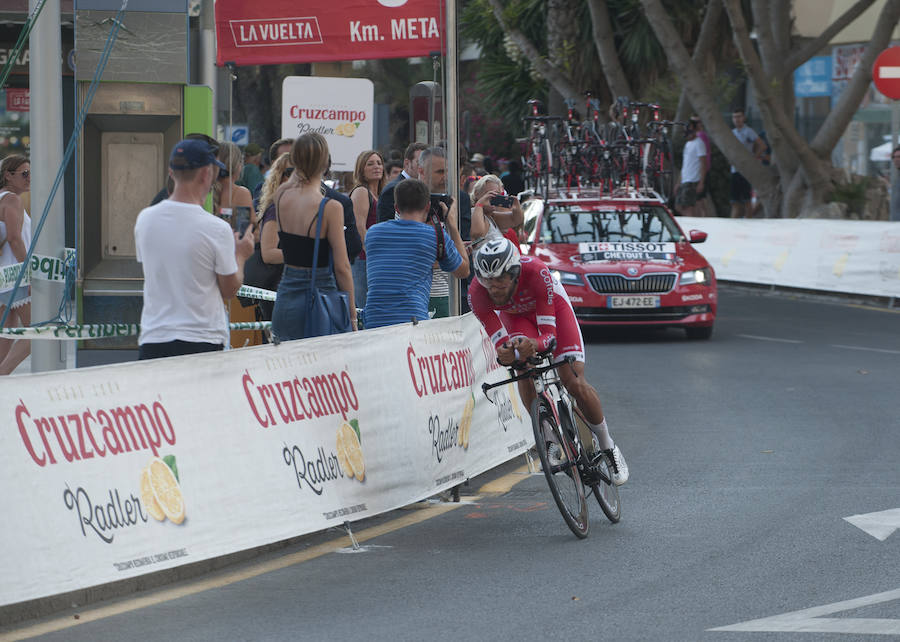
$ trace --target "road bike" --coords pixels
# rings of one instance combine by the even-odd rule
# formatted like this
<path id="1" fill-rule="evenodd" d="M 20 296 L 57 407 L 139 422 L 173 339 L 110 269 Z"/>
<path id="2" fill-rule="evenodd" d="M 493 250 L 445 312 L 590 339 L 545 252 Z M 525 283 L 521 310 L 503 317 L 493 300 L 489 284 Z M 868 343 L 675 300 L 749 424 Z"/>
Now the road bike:
<path id="1" fill-rule="evenodd" d="M 509 378 L 493 384 L 484 383 L 481 390 L 492 403 L 488 390 L 526 379 L 532 379 L 537 394 L 529 409 L 538 457 L 555 502 L 566 524 L 578 538 L 587 538 L 589 527 L 586 487 L 590 489 L 607 518 L 613 523 L 620 522 L 621 510 L 618 489 L 612 480 L 613 465 L 607 453 L 600 451 L 583 415 L 564 387 L 558 373 L 558 368 L 570 366 L 575 360 L 571 355 L 555 363 L 550 363 L 553 347 L 523 362 L 512 365 Z M 586 444 L 593 445 L 590 453 Z"/>
<path id="2" fill-rule="evenodd" d="M 648 128 L 650 138 L 654 141 L 650 151 L 647 172 L 650 185 L 666 202 L 674 196 L 674 167 L 673 148 L 669 134 L 677 125 L 687 129 L 687 123 L 677 121 L 657 120 L 650 121 Z"/>
<path id="3" fill-rule="evenodd" d="M 522 160 L 523 173 L 526 189 L 532 189 L 545 199 L 549 192 L 550 180 L 553 170 L 553 145 L 551 139 L 551 125 L 563 119 L 557 116 L 540 115 L 541 103 L 537 100 L 528 100 L 531 115 L 524 118 L 527 130 L 527 137 L 516 140 L 524 145 Z"/>

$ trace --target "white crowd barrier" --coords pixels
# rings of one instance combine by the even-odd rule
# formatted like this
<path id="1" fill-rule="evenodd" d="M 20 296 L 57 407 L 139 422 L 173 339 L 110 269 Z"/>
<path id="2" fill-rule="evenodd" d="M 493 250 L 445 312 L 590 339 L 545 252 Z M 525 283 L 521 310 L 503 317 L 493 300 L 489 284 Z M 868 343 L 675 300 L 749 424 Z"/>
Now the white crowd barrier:
<path id="1" fill-rule="evenodd" d="M 900 297 L 900 222 L 884 222 L 810 219 L 740 219 L 677 217 L 683 230 L 697 229 L 708 233 L 708 241 L 695 247 L 713 266 L 719 279 L 743 282 L 877 296 Z"/>
<path id="2" fill-rule="evenodd" d="M 0 488 L 0 512 L 6 522 L 0 547 L 0 606 L 66 592 L 243 550 L 378 514 L 425 498 L 483 472 L 525 451 L 534 442 L 530 422 L 512 384 L 492 391 L 493 404 L 481 394 L 481 383 L 499 381 L 507 372 L 496 365 L 494 349 L 473 315 L 230 351 L 5 378 L 0 393 Z"/>

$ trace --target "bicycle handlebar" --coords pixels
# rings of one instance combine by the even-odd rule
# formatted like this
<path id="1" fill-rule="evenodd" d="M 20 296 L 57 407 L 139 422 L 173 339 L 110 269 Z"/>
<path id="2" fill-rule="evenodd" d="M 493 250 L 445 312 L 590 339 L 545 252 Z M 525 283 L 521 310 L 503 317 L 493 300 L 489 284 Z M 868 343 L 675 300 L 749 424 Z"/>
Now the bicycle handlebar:
<path id="1" fill-rule="evenodd" d="M 549 350 L 537 354 L 523 362 L 517 362 L 509 366 L 510 378 L 497 382 L 493 384 L 483 383 L 482 388 L 483 393 L 487 399 L 493 403 L 493 400 L 486 394 L 489 390 L 528 378 L 534 379 L 551 370 L 555 370 L 566 364 L 573 364 L 577 359 L 571 355 L 567 355 L 560 361 L 543 366 L 538 365 L 549 357 L 553 350 Z M 513 370 L 527 368 L 523 373 L 515 374 Z M 534 367 L 527 367 L 530 365 Z"/>

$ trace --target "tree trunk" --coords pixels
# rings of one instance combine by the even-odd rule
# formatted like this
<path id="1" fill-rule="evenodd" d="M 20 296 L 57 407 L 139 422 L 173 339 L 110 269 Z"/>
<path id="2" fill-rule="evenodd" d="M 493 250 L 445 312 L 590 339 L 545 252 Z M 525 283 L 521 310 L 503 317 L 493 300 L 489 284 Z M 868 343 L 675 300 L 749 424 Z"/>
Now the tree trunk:
<path id="1" fill-rule="evenodd" d="M 715 74 L 704 73 L 703 64 L 708 57 L 720 35 L 719 27 L 723 10 L 721 0 L 709 0 L 692 57 L 693 62 L 701 70 L 701 74 L 709 81 Z M 686 121 L 690 105 L 686 92 L 682 86 L 674 121 Z"/>
<path id="2" fill-rule="evenodd" d="M 787 59 L 785 65 L 788 71 L 791 72 L 808 60 L 828 44 L 831 40 L 835 36 L 873 4 L 875 0 L 859 0 L 846 11 L 841 16 L 816 38 L 806 43 L 799 49 L 793 52 Z"/>
<path id="3" fill-rule="evenodd" d="M 723 119 L 709 83 L 700 74 L 675 30 L 668 15 L 659 0 L 641 0 L 647 19 L 669 59 L 671 69 L 681 77 L 692 104 L 702 119 L 712 139 L 722 152 L 755 187 L 760 198 L 764 204 L 778 198 L 778 188 L 773 176 L 763 167 L 733 134 Z"/>
<path id="4" fill-rule="evenodd" d="M 576 75 L 572 67 L 578 45 L 578 33 L 577 6 L 574 0 L 548 0 L 546 25 L 547 29 L 548 56 L 549 62 L 558 68 L 565 70 L 574 83 Z M 564 114 L 564 98 L 552 87 L 548 105 L 548 114 Z"/>
<path id="5" fill-rule="evenodd" d="M 732 26 L 735 42 L 747 72 L 758 98 L 771 145 L 777 154 L 778 149 L 787 145 L 795 151 L 809 178 L 816 187 L 823 183 L 827 184 L 830 179 L 822 161 L 809 146 L 796 130 L 791 119 L 785 114 L 779 96 L 768 81 L 761 62 L 753 47 L 740 5 L 740 0 L 724 0 L 725 8 Z M 771 37 L 771 33 L 766 27 L 761 30 Z M 755 0 L 764 4 L 767 0 Z"/>
<path id="6" fill-rule="evenodd" d="M 763 66 L 752 45 L 739 0 L 723 0 L 733 30 L 734 40 L 744 65 L 758 98 L 770 144 L 775 155 L 795 153 L 802 167 L 814 202 L 823 202 L 832 185 L 828 169 L 828 161 L 816 154 L 799 134 L 790 118 L 785 114 L 778 93 L 768 81 Z M 763 18 L 759 30 L 761 48 L 768 51 L 772 58 L 775 54 L 768 14 L 765 10 L 767 0 L 755 0 L 763 9 L 754 4 L 754 10 Z"/>
<path id="7" fill-rule="evenodd" d="M 615 40 L 609 16 L 606 0 L 588 0 L 588 5 L 591 17 L 594 43 L 605 77 L 613 99 L 620 96 L 633 97 L 631 87 L 620 61 L 615 45 Z"/>
<path id="8" fill-rule="evenodd" d="M 829 156 L 848 126 L 872 80 L 872 70 L 875 59 L 890 43 L 891 35 L 900 18 L 900 0 L 888 0 L 884 6 L 880 15 L 870 42 L 851 79 L 841 96 L 812 141 L 811 146 L 814 150 L 824 156 Z"/>

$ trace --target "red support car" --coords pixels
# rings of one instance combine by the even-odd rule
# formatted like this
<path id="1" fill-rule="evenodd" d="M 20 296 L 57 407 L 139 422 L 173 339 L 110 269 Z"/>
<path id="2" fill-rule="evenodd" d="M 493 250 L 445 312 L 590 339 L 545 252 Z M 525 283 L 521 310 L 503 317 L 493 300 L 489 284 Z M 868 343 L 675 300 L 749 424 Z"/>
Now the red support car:
<path id="1" fill-rule="evenodd" d="M 717 308 L 717 286 L 714 272 L 707 260 L 691 245 L 705 241 L 707 234 L 697 230 L 683 231 L 663 201 L 652 192 L 634 192 L 610 195 L 584 191 L 552 197 L 546 201 L 535 197 L 524 204 L 526 241 L 522 246 L 523 253 L 542 259 L 561 282 L 569 296 L 581 325 L 650 325 L 683 327 L 690 339 L 708 339 L 712 334 Z"/>

